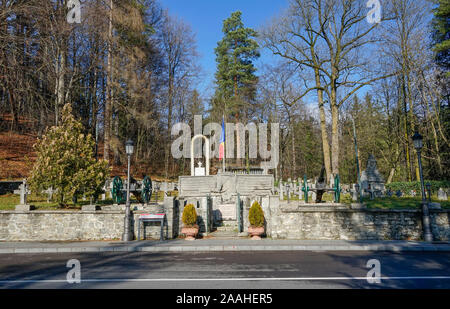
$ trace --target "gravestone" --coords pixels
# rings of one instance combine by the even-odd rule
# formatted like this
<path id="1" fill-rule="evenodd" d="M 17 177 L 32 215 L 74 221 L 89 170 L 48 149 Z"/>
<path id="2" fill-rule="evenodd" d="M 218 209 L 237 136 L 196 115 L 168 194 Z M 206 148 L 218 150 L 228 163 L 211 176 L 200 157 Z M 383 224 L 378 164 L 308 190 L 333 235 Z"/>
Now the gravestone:
<path id="1" fill-rule="evenodd" d="M 52 187 L 51 187 L 46 190 L 42 191 L 42 192 L 47 194 L 47 203 L 51 203 L 50 202 L 52 199 L 52 197 L 55 191 L 54 191 Z"/>
<path id="2" fill-rule="evenodd" d="M 366 170 L 362 172 L 361 177 L 361 183 L 362 189 L 361 187 L 362 193 L 366 196 L 372 193 L 374 197 L 381 197 L 381 196 L 385 190 L 385 183 L 383 178 L 377 168 L 377 163 L 375 157 L 371 154 L 368 160 Z M 368 192 L 370 188 L 371 192 Z"/>
<path id="3" fill-rule="evenodd" d="M 310 191 L 311 193 L 311 200 L 315 202 L 317 198 L 317 196 L 316 191 Z M 316 187 L 317 186 L 313 183 L 311 186 L 312 189 L 315 189 Z"/>
<path id="4" fill-rule="evenodd" d="M 355 184 L 353 184 L 353 189 L 351 190 L 352 196 L 352 201 L 358 201 L 359 198 L 358 197 L 359 185 Z"/>
<path id="5" fill-rule="evenodd" d="M 289 202 L 291 198 L 291 191 L 289 183 L 287 183 L 286 186 L 287 198 Z"/>
<path id="6" fill-rule="evenodd" d="M 296 182 L 294 182 L 293 191 L 293 195 L 298 195 L 298 186 Z"/>
<path id="7" fill-rule="evenodd" d="M 20 205 L 27 205 L 27 195 L 31 193 L 28 189 L 28 185 L 27 184 L 25 179 L 19 187 L 19 190 L 14 190 L 14 193 L 20 195 Z"/>
<path id="8" fill-rule="evenodd" d="M 198 167 L 196 167 L 194 172 L 194 176 L 205 176 L 206 174 L 206 170 L 203 166 L 202 168 L 202 163 L 200 160 L 198 163 Z"/>
<path id="9" fill-rule="evenodd" d="M 448 197 L 446 191 L 444 191 L 441 187 L 438 191 L 437 196 L 438 196 L 438 200 L 443 201 L 447 201 L 448 199 Z"/>
<path id="10" fill-rule="evenodd" d="M 160 186 L 160 190 L 165 192 L 168 191 L 168 186 L 167 182 L 162 182 Z"/>
<path id="11" fill-rule="evenodd" d="M 280 201 L 283 201 L 284 199 L 283 185 L 281 181 L 280 180 L 279 187 L 279 197 Z"/>
<path id="12" fill-rule="evenodd" d="M 16 194 L 20 194 L 20 204 L 18 205 L 16 205 L 15 210 L 18 211 L 29 211 L 33 209 L 30 205 L 27 204 L 27 195 L 31 193 L 28 189 L 28 186 L 25 179 L 19 187 L 19 190 L 15 190 L 14 193 Z"/>

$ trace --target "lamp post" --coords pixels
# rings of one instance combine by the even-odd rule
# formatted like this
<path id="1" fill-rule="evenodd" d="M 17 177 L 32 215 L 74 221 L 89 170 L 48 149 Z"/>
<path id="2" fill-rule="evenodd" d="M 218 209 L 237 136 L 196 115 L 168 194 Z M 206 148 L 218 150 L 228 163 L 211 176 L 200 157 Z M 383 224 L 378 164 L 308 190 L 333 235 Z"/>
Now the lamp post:
<path id="1" fill-rule="evenodd" d="M 131 218 L 130 213 L 130 169 L 131 155 L 133 154 L 134 150 L 134 144 L 132 140 L 128 140 L 125 144 L 126 152 L 128 158 L 127 179 L 127 191 L 126 208 L 124 226 L 124 232 L 122 236 L 122 241 L 126 241 L 124 242 L 130 241 L 133 239 L 133 235 L 131 230 L 130 227 L 131 226 L 130 221 Z"/>
<path id="2" fill-rule="evenodd" d="M 417 153 L 419 168 L 421 186 L 422 198 L 422 208 L 423 216 L 422 221 L 424 233 L 424 240 L 428 242 L 433 242 L 433 236 L 431 232 L 430 220 L 428 204 L 426 201 L 425 188 L 424 184 L 421 157 L 421 150 L 423 146 L 423 138 L 417 131 L 412 138 Z"/>

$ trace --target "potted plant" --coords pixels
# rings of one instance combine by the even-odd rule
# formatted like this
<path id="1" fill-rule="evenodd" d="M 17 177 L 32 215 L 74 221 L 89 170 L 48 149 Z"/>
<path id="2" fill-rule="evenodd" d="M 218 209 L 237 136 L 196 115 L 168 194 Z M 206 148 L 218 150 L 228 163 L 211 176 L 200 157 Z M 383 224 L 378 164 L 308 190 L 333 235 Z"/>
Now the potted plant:
<path id="1" fill-rule="evenodd" d="M 197 216 L 195 208 L 195 206 L 191 204 L 189 204 L 184 208 L 182 216 L 182 221 L 184 225 L 181 231 L 181 233 L 186 235 L 186 240 L 195 240 L 196 235 L 197 235 L 199 230 L 199 226 L 195 223 L 197 223 Z"/>
<path id="2" fill-rule="evenodd" d="M 249 217 L 250 227 L 248 228 L 248 232 L 252 237 L 252 239 L 259 240 L 261 239 L 261 235 L 263 235 L 265 230 L 264 227 L 265 220 L 264 215 L 264 213 L 260 205 L 256 200 L 252 205 L 249 212 Z"/>

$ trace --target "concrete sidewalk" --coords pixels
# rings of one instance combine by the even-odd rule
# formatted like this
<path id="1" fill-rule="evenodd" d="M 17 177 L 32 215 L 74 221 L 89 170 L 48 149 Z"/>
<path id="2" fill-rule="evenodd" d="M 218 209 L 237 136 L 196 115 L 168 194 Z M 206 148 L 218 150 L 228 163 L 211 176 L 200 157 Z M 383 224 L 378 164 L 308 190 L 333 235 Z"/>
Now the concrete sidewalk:
<path id="1" fill-rule="evenodd" d="M 438 242 L 430 243 L 411 241 L 355 241 L 333 240 L 278 240 L 264 239 L 260 241 L 256 241 L 249 239 L 204 239 L 192 241 L 186 241 L 182 239 L 168 240 L 160 242 L 155 240 L 137 241 L 126 243 L 118 241 L 67 242 L 0 242 L 0 254 L 25 253 L 65 253 L 72 252 L 76 253 L 89 252 L 187 252 L 264 251 L 388 251 L 395 252 L 418 251 L 433 251 L 450 252 L 450 242 Z"/>

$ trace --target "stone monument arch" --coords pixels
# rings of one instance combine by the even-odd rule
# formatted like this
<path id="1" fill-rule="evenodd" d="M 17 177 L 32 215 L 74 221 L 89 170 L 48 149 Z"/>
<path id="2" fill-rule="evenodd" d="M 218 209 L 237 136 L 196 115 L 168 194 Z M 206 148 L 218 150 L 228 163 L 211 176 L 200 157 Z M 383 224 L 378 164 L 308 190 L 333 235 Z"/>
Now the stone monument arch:
<path id="1" fill-rule="evenodd" d="M 191 157 L 191 176 L 195 176 L 195 168 L 194 163 L 195 159 L 194 154 L 194 143 L 197 139 L 201 138 L 204 140 L 205 144 L 206 151 L 205 155 L 206 167 L 206 176 L 210 176 L 210 145 L 209 140 L 206 136 L 202 135 L 197 135 L 192 138 L 191 143 L 191 149 L 190 153 Z"/>

